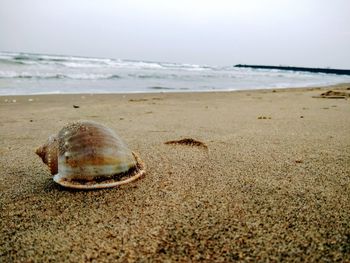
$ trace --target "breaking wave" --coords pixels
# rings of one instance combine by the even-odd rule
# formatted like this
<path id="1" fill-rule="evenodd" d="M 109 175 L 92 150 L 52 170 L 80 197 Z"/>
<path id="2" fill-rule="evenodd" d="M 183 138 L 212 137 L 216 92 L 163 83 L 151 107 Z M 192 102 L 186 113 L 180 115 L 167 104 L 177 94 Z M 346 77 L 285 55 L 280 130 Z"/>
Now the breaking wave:
<path id="1" fill-rule="evenodd" d="M 99 80 L 118 79 L 122 78 L 119 75 L 115 74 L 86 74 L 82 73 L 78 74 L 74 74 L 54 73 L 35 73 L 23 72 L 19 73 L 12 71 L 0 71 L 0 79 L 24 79 L 51 80 L 49 79 L 55 80 L 53 79 L 61 80 L 65 79 L 76 80 Z"/>
<path id="2" fill-rule="evenodd" d="M 71 68 L 103 68 L 110 67 L 114 68 L 141 69 L 178 69 L 199 71 L 202 70 L 209 69 L 212 67 L 192 64 L 187 64 L 167 63 L 157 62 L 139 61 L 115 59 L 103 58 L 93 58 L 70 56 L 49 55 L 35 54 L 22 53 L 0 52 L 0 63 L 5 64 L 34 65 L 39 66 L 53 66 Z"/>

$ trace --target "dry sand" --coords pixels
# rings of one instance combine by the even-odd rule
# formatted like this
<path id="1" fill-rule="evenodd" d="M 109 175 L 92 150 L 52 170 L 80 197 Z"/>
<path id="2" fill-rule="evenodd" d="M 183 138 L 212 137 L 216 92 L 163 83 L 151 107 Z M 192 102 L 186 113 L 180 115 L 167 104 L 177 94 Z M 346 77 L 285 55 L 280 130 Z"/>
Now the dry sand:
<path id="1" fill-rule="evenodd" d="M 309 262 L 350 261 L 350 99 L 312 98 L 331 88 L 302 89 L 209 93 L 106 95 L 65 95 L 0 97 L 0 262 L 65 262 L 124 262 L 209 261 L 224 262 L 240 260 L 249 261 L 300 261 Z M 49 135 L 57 132 L 65 123 L 81 119 L 95 120 L 112 128 L 127 142 L 131 149 L 139 153 L 147 166 L 147 174 L 143 179 L 119 188 L 94 191 L 75 191 L 65 189 L 54 183 L 46 167 L 34 153 L 34 149 L 46 140 Z M 206 143 L 208 148 L 195 146 L 164 144 L 165 141 L 192 138 Z M 347 89 L 350 85 L 341 85 L 337 89 Z"/>

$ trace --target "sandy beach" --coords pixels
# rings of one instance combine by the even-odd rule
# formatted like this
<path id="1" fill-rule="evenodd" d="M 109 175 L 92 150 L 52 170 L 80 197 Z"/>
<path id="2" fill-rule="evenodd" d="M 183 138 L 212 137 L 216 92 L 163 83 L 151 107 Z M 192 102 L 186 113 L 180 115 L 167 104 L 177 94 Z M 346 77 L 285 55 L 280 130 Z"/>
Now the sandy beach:
<path id="1" fill-rule="evenodd" d="M 313 98 L 329 90 L 349 90 L 350 84 L 322 88 L 199 93 L 171 93 L 96 95 L 44 95 L 0 97 L 0 262 L 161 262 L 225 262 L 236 261 L 330 262 L 339 261 L 350 263 L 350 99 L 336 98 Z M 34 152 L 50 135 L 58 132 L 65 124 L 77 120 L 92 120 L 102 123 L 116 131 L 143 160 L 148 168 L 145 177 L 133 183 L 117 188 L 93 191 L 77 191 L 65 189 L 54 182 L 47 168 Z M 168 145 L 163 142 L 191 137 L 206 144 L 208 148 L 186 145 Z"/>

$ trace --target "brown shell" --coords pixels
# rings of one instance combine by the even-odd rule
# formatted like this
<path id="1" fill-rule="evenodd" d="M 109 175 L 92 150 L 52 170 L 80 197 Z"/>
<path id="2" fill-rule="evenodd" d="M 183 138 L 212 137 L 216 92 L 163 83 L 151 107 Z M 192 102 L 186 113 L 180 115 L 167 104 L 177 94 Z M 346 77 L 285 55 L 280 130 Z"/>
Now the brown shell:
<path id="1" fill-rule="evenodd" d="M 36 152 L 49 167 L 51 172 L 54 176 L 54 181 L 64 186 L 74 188 L 87 189 L 113 187 L 122 184 L 135 180 L 144 174 L 144 167 L 143 163 L 137 155 L 131 151 L 121 139 L 110 129 L 100 124 L 90 121 L 81 121 L 79 122 L 71 123 L 62 128 L 57 136 L 51 136 L 45 145 L 38 148 Z"/>

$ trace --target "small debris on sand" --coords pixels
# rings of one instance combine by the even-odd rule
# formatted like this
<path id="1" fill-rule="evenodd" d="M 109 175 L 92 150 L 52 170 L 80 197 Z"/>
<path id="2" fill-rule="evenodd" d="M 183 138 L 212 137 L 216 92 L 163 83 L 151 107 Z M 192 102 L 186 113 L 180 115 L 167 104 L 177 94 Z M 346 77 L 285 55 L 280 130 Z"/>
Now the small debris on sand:
<path id="1" fill-rule="evenodd" d="M 336 99 L 346 99 L 350 98 L 350 92 L 343 91 L 339 91 L 329 90 L 329 91 L 322 93 L 318 96 L 313 96 L 313 98 L 319 98 Z"/>
<path id="2" fill-rule="evenodd" d="M 183 138 L 185 139 L 178 140 L 174 140 L 165 142 L 164 144 L 177 144 L 182 145 L 195 146 L 202 147 L 207 149 L 208 148 L 206 144 L 200 141 L 194 140 L 196 139 L 188 138 Z"/>
<path id="3" fill-rule="evenodd" d="M 263 116 L 259 116 L 258 119 L 271 119 L 270 115 L 269 117 Z"/>
<path id="4" fill-rule="evenodd" d="M 129 102 L 137 102 L 148 101 L 148 99 L 140 98 L 142 99 L 129 99 Z"/>
<path id="5" fill-rule="evenodd" d="M 80 108 L 80 106 L 78 105 L 73 105 L 73 108 Z"/>

